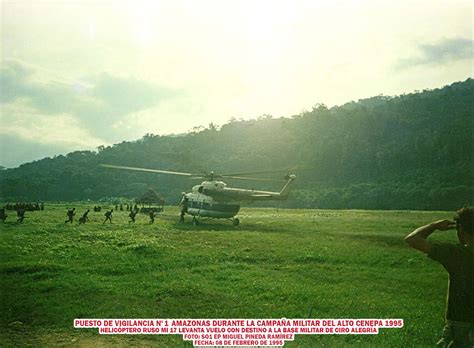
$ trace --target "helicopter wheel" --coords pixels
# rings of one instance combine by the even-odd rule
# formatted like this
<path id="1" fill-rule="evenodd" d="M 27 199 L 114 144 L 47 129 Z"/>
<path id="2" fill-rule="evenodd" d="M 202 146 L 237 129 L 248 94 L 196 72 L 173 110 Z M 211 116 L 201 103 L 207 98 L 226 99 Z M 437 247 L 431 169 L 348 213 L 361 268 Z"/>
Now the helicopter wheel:
<path id="1" fill-rule="evenodd" d="M 233 220 L 233 226 L 238 226 L 240 222 L 241 221 L 237 218 L 236 218 L 234 219 Z"/>

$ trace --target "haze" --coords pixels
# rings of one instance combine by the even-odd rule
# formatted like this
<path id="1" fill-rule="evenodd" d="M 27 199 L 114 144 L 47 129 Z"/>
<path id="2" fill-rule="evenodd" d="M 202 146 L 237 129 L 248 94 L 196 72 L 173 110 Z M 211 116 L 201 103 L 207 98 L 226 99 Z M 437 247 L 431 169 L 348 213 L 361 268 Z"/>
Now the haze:
<path id="1" fill-rule="evenodd" d="M 215 1 L 171 1 L 2 1 L 0 96 L 1 100 L 0 165 L 10 167 L 48 156 L 136 139 L 147 133 L 162 134 L 179 134 L 210 123 L 223 124 L 232 118 L 255 118 L 264 114 L 289 117 L 322 102 L 330 106 L 377 95 L 397 95 L 427 88 L 437 88 L 472 76 L 472 6 L 470 1 Z"/>

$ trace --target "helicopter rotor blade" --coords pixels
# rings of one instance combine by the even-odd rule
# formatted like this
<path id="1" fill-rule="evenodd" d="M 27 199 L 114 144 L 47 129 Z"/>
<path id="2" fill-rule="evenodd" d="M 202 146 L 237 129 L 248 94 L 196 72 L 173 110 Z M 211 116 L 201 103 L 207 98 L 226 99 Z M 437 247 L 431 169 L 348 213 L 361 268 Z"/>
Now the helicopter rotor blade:
<path id="1" fill-rule="evenodd" d="M 245 180 L 255 181 L 268 182 L 284 182 L 287 180 L 273 179 L 262 178 L 250 177 L 243 177 L 237 176 L 221 175 L 217 174 L 217 175 L 212 176 L 212 178 L 208 175 L 198 176 L 194 176 L 187 178 L 190 179 L 200 179 L 209 180 L 224 179 Z"/>
<path id="2" fill-rule="evenodd" d="M 286 169 L 267 171 L 263 171 L 249 172 L 241 173 L 223 174 L 222 176 L 226 177 L 231 176 L 240 176 L 255 175 L 266 174 L 285 173 L 292 172 L 296 169 L 294 168 L 289 168 L 291 169 Z"/>
<path id="3" fill-rule="evenodd" d="M 121 166 L 106 164 L 101 164 L 101 166 L 107 168 L 120 169 L 137 171 L 148 172 L 158 173 L 167 174 L 178 175 L 191 177 L 192 176 L 196 176 L 196 174 L 181 172 L 170 171 L 154 169 L 140 168 L 135 167 Z"/>
<path id="4" fill-rule="evenodd" d="M 247 173 L 231 174 L 222 175 L 211 172 L 207 174 L 197 173 L 192 173 L 180 172 L 164 170 L 143 168 L 136 167 L 122 166 L 107 164 L 101 164 L 100 166 L 107 168 L 136 171 L 147 172 L 176 175 L 185 176 L 189 179 L 202 179 L 206 180 L 227 179 L 246 180 L 266 182 L 283 182 L 286 180 L 254 177 L 249 177 L 244 175 L 250 175 L 274 173 L 283 172 L 288 172 L 287 170 L 271 171 Z"/>
<path id="5" fill-rule="evenodd" d="M 254 177 L 236 176 L 224 175 L 220 176 L 225 179 L 247 180 L 255 181 L 270 182 L 285 182 L 285 180 L 277 179 L 258 178 Z"/>

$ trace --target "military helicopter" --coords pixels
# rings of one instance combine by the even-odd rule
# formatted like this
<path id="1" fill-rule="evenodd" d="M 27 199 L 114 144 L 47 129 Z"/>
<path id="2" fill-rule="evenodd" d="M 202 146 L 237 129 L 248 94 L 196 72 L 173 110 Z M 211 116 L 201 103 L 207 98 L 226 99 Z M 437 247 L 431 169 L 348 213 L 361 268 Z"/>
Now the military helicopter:
<path id="1" fill-rule="evenodd" d="M 199 218 L 220 218 L 231 219 L 234 226 L 238 226 L 240 221 L 236 216 L 240 209 L 240 202 L 245 201 L 249 202 L 267 200 L 286 200 L 291 190 L 296 177 L 293 173 L 285 176 L 285 180 L 278 180 L 256 177 L 250 177 L 247 175 L 255 175 L 282 172 L 283 171 L 267 171 L 247 173 L 227 174 L 217 174 L 212 171 L 206 174 L 197 174 L 164 170 L 102 164 L 102 167 L 117 169 L 147 172 L 176 175 L 187 177 L 193 179 L 205 179 L 200 185 L 195 185 L 189 193 L 183 192 L 180 204 L 181 212 L 180 222 L 184 222 L 184 215 L 187 214 L 193 217 L 192 223 L 197 226 Z M 228 187 L 221 179 L 231 179 L 261 181 L 281 181 L 286 182 L 280 192 L 264 191 L 252 189 L 245 189 Z"/>

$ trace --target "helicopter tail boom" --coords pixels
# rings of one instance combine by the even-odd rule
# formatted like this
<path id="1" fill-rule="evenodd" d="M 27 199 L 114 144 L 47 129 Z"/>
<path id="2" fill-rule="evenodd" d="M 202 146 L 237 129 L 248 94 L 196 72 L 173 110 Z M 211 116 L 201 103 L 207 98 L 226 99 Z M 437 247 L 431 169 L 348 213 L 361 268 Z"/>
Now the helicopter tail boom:
<path id="1" fill-rule="evenodd" d="M 253 200 L 286 200 L 291 190 L 296 177 L 295 175 L 289 175 L 286 177 L 287 181 L 286 184 L 280 192 L 271 192 L 259 191 L 255 191 L 250 195 L 250 199 Z"/>
<path id="2" fill-rule="evenodd" d="M 292 186 L 296 178 L 296 176 L 292 174 L 287 176 L 288 181 L 287 182 L 279 194 L 279 199 L 286 200 L 292 188 Z"/>

